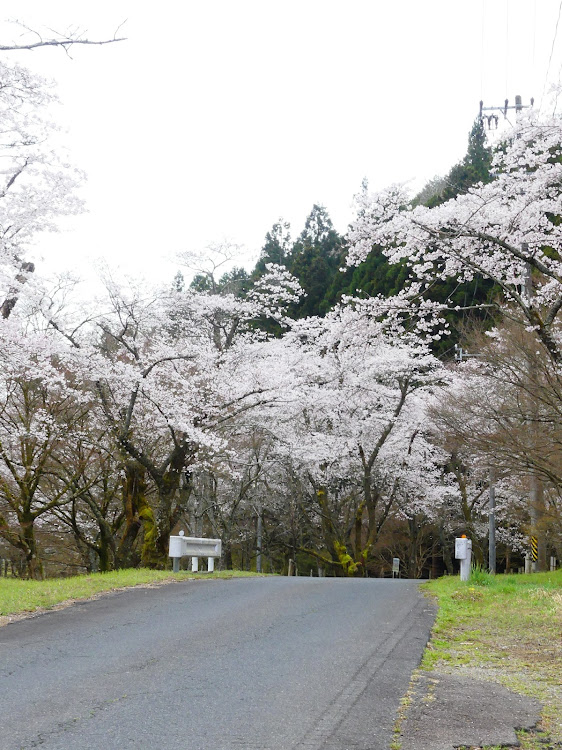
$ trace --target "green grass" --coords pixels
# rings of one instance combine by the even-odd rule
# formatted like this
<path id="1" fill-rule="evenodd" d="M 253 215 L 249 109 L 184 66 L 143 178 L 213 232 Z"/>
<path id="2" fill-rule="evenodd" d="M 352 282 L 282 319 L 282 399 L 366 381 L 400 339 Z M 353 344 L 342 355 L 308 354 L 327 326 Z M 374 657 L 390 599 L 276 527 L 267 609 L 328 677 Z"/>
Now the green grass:
<path id="1" fill-rule="evenodd" d="M 176 573 L 143 569 L 128 569 L 111 572 L 62 578 L 48 579 L 44 581 L 23 580 L 14 578 L 0 578 L 0 616 L 14 615 L 53 607 L 72 600 L 90 598 L 101 593 L 132 586 L 162 583 L 197 578 L 202 579 L 253 576 L 257 574 L 239 571 L 221 571 L 213 573 L 192 573 L 187 571 Z"/>
<path id="2" fill-rule="evenodd" d="M 446 577 L 424 584 L 424 588 L 438 598 L 439 609 L 431 641 L 423 657 L 421 669 L 446 672 L 464 670 L 466 674 L 494 680 L 517 692 L 538 698 L 544 705 L 541 732 L 520 734 L 521 747 L 530 750 L 540 745 L 541 737 L 550 736 L 553 742 L 562 741 L 562 689 L 560 685 L 560 675 L 562 664 L 562 571 L 526 575 L 492 576 L 481 570 L 474 570 L 469 582 L 461 582 L 458 577 Z"/>

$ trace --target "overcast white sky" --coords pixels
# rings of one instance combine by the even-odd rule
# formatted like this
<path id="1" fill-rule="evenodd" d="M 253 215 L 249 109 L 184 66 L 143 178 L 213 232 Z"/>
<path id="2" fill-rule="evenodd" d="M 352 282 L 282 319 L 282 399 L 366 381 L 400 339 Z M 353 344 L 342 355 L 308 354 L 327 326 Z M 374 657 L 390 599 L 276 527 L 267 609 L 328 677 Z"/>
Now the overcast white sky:
<path id="1" fill-rule="evenodd" d="M 520 94 L 526 104 L 532 95 L 539 103 L 548 82 L 561 79 L 562 24 L 555 35 L 562 0 L 197 0 L 148 2 L 125 0 L 78 3 L 67 0 L 3 0 L 0 13 L 4 19 L 19 19 L 35 29 L 75 26 L 88 31 L 88 38 L 107 38 L 126 19 L 122 32 L 129 40 L 111 46 L 74 48 L 70 60 L 59 48 L 6 55 L 58 81 L 62 104 L 56 117 L 69 130 L 65 140 L 75 163 L 89 175 L 83 192 L 90 212 L 65 223 L 65 234 L 41 239 L 37 249 L 61 267 L 99 257 L 154 278 L 171 278 L 178 266 L 165 260 L 181 250 L 196 250 L 227 237 L 246 246 L 245 266 L 251 268 L 269 228 L 281 216 L 288 220 L 296 237 L 314 203 L 324 203 L 340 233 L 352 217 L 351 202 L 365 176 L 373 189 L 410 179 L 416 188 L 435 175 L 444 173 L 465 154 L 468 134 L 482 98 L 488 106 Z M 17 28 L 0 25 L 0 41 L 15 39 Z"/>

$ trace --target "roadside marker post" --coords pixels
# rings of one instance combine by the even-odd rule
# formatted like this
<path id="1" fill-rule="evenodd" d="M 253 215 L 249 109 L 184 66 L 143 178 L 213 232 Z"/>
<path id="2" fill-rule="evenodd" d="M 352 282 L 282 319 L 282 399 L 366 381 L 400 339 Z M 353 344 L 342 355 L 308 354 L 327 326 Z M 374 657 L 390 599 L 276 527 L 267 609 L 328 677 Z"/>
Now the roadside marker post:
<path id="1" fill-rule="evenodd" d="M 530 537 L 531 557 L 532 562 L 537 562 L 538 560 L 538 538 L 534 535 Z"/>
<path id="2" fill-rule="evenodd" d="M 460 581 L 468 581 L 470 577 L 472 552 L 472 540 L 467 538 L 465 534 L 460 537 L 455 539 L 455 558 L 460 561 Z"/>
<path id="3" fill-rule="evenodd" d="M 173 572 L 179 572 L 180 560 L 182 556 L 191 556 L 192 560 L 192 571 L 197 573 L 199 557 L 207 557 L 207 568 L 208 572 L 214 572 L 214 558 L 220 558 L 222 550 L 222 543 L 220 539 L 213 539 L 190 537 L 185 537 L 182 530 L 178 536 L 170 536 L 169 543 L 169 556 L 173 561 Z"/>

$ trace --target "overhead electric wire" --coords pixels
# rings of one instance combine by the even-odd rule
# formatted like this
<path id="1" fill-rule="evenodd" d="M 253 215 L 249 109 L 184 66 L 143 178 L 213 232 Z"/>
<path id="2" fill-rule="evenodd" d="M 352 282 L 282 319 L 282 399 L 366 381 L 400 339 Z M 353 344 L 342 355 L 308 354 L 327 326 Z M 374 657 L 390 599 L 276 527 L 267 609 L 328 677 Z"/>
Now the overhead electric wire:
<path id="1" fill-rule="evenodd" d="M 531 67 L 532 75 L 532 81 L 534 85 L 535 79 L 535 68 L 536 46 L 536 29 L 537 7 L 537 0 L 534 0 L 533 13 L 533 25 L 532 48 L 532 63 Z"/>
<path id="2" fill-rule="evenodd" d="M 482 0 L 481 23 L 481 43 L 480 66 L 480 100 L 483 100 L 483 89 L 484 67 L 485 36 L 485 14 L 486 0 Z"/>
<path id="3" fill-rule="evenodd" d="M 509 75 L 509 0 L 506 0 L 506 44 L 505 77 L 505 98 L 507 99 L 509 95 L 508 79 Z"/>
<path id="4" fill-rule="evenodd" d="M 543 91 L 541 101 L 541 109 L 542 107 L 542 103 L 544 100 L 545 93 L 549 75 L 555 47 L 558 31 L 560 19 L 562 14 L 562 0 L 561 0 L 559 6 L 558 15 L 556 23 L 548 64 L 544 82 Z M 556 107 L 557 98 L 556 96 L 555 109 Z"/>

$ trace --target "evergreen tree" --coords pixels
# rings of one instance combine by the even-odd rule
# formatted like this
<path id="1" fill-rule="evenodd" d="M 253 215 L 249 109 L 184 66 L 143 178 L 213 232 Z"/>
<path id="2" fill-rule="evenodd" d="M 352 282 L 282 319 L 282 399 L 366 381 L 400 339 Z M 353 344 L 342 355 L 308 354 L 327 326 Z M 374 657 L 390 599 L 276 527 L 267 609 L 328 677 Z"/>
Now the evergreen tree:
<path id="1" fill-rule="evenodd" d="M 469 134 L 467 153 L 461 162 L 452 167 L 447 176 L 443 181 L 434 178 L 421 192 L 414 200 L 414 204 L 423 204 L 429 207 L 433 207 L 466 192 L 473 186 L 481 182 L 486 183 L 492 179 L 491 171 L 492 149 L 486 145 L 486 137 L 482 121 L 477 117 Z M 432 191 L 427 189 L 433 187 Z"/>
<path id="2" fill-rule="evenodd" d="M 174 291 L 179 292 L 184 291 L 185 287 L 185 280 L 182 272 L 178 270 L 173 280 L 173 284 L 172 284 Z"/>
<path id="3" fill-rule="evenodd" d="M 209 274 L 197 274 L 190 283 L 190 289 L 200 292 L 206 292 L 223 295 L 232 294 L 237 297 L 244 297 L 251 285 L 251 280 L 249 275 L 244 268 L 234 267 L 231 271 L 224 273 L 217 282 Z"/>
<path id="4" fill-rule="evenodd" d="M 328 213 L 325 207 L 315 204 L 305 223 L 304 228 L 292 249 L 289 261 L 289 270 L 299 281 L 307 295 L 293 311 L 297 318 L 325 314 L 329 306 L 325 301 L 326 294 L 339 270 L 344 256 L 344 241 L 334 228 Z"/>
<path id="5" fill-rule="evenodd" d="M 271 230 L 266 234 L 265 243 L 261 251 L 259 259 L 252 275 L 254 277 L 259 277 L 265 272 L 267 263 L 274 263 L 278 265 L 287 266 L 287 260 L 292 248 L 290 233 L 290 224 L 281 218 L 273 226 Z"/>

